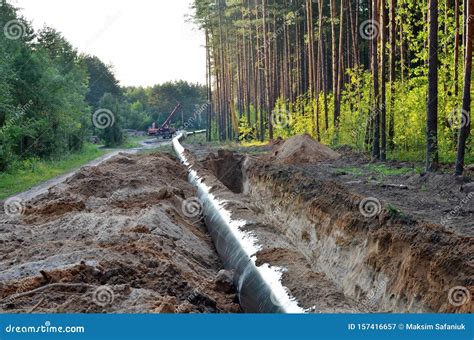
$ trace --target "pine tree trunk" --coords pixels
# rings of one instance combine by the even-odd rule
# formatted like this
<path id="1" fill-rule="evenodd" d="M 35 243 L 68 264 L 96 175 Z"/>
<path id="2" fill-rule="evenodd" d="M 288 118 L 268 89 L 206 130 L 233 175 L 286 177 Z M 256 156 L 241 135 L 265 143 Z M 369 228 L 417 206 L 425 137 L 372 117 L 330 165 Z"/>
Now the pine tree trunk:
<path id="1" fill-rule="evenodd" d="M 332 73 L 333 77 L 332 82 L 334 102 L 334 126 L 337 127 L 337 99 L 338 77 L 338 63 L 337 52 L 336 29 L 336 0 L 330 0 L 331 20 L 331 31 L 332 53 Z"/>
<path id="2" fill-rule="evenodd" d="M 455 16 L 455 34 L 454 57 L 454 96 L 457 97 L 459 93 L 459 59 L 460 37 L 460 31 L 459 2 L 460 0 L 455 0 L 455 6 L 454 10 Z"/>
<path id="3" fill-rule="evenodd" d="M 378 37 L 373 37 L 372 42 L 372 69 L 373 77 L 374 95 L 373 126 L 373 142 L 372 155 L 374 159 L 380 159 L 380 121 L 379 92 L 378 51 Z M 378 10 L 379 8 L 377 0 L 373 0 L 372 5 L 372 19 L 374 22 L 378 22 L 379 16 Z"/>
<path id="4" fill-rule="evenodd" d="M 427 115 L 427 143 L 426 166 L 426 170 L 430 172 L 437 170 L 438 158 L 437 122 L 438 116 L 438 28 L 438 0 L 430 0 L 429 7 L 429 34 L 428 81 L 428 92 Z"/>
<path id="5" fill-rule="evenodd" d="M 468 6 L 467 17 L 471 19 L 468 22 L 468 29 L 466 37 L 466 51 L 465 56 L 463 100 L 461 115 L 460 119 L 461 125 L 458 142 L 458 147 L 456 165 L 456 175 L 462 175 L 464 168 L 464 162 L 466 146 L 466 143 L 469 136 L 471 126 L 470 122 L 471 102 L 471 90 L 472 68 L 473 43 L 474 41 L 474 0 L 468 0 Z"/>
<path id="6" fill-rule="evenodd" d="M 385 0 L 381 0 L 381 23 L 380 27 L 381 37 L 381 148 L 380 159 L 384 162 L 386 159 L 386 152 L 387 148 L 386 137 L 386 42 L 387 12 L 385 2 Z"/>
<path id="7" fill-rule="evenodd" d="M 396 0 L 391 0 L 390 7 L 390 99 L 390 106 L 389 129 L 389 148 L 393 150 L 394 146 L 395 128 L 394 106 L 395 102 L 395 92 L 396 70 L 396 14 L 395 10 L 396 4 Z"/>

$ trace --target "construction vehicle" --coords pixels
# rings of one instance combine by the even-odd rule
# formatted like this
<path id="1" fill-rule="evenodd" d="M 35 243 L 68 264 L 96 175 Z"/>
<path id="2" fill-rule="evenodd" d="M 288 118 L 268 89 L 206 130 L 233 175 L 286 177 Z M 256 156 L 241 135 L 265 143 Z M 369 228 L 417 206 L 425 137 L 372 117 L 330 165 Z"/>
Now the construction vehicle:
<path id="1" fill-rule="evenodd" d="M 171 120 L 181 107 L 180 103 L 177 104 L 177 105 L 170 114 L 162 125 L 158 128 L 155 122 L 153 122 L 152 126 L 149 128 L 147 134 L 150 136 L 155 136 L 158 138 L 169 139 L 173 137 L 173 136 L 176 132 L 176 128 L 168 126 Z"/>

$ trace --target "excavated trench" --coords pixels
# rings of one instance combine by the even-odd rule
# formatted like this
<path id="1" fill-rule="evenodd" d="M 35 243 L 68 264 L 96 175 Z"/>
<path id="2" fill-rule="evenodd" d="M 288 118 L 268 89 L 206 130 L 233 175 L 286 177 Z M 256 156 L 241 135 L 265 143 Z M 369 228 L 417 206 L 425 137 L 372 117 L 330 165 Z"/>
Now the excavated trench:
<path id="1" fill-rule="evenodd" d="M 240 312 L 239 303 L 244 312 L 283 312 L 346 313 L 381 312 L 474 312 L 472 303 L 460 303 L 448 294 L 454 286 L 472 290 L 473 284 L 472 254 L 474 246 L 470 237 L 447 231 L 439 226 L 392 213 L 387 207 L 378 214 L 362 214 L 359 206 L 366 198 L 350 191 L 343 185 L 327 179 L 311 177 L 293 164 L 298 153 L 315 161 L 320 155 L 309 154 L 314 147 L 295 146 L 289 162 L 279 163 L 267 157 L 247 156 L 222 150 L 199 161 L 175 139 L 173 145 L 188 171 L 174 159 L 162 154 L 134 156 L 121 154 L 98 167 L 84 167 L 65 182 L 52 188 L 46 193 L 24 203 L 23 211 L 20 215 L 0 214 L 0 312 L 136 312 L 185 313 Z M 320 152 L 328 157 L 333 157 L 328 149 Z M 276 156 L 288 160 L 285 154 L 274 152 Z M 105 294 L 108 300 L 98 299 Z"/>
<path id="2" fill-rule="evenodd" d="M 291 300 L 305 311 L 319 313 L 398 312 L 473 312 L 472 304 L 457 305 L 449 302 L 448 295 L 449 288 L 461 285 L 472 286 L 472 273 L 468 255 L 472 245 L 472 240 L 447 232 L 435 225 L 401 216 L 391 216 L 388 210 L 384 209 L 377 216 L 367 217 L 360 213 L 360 204 L 365 198 L 349 191 L 337 183 L 308 177 L 291 166 L 276 165 L 251 156 L 245 156 L 226 151 L 219 151 L 217 155 L 210 154 L 197 166 L 197 172 L 204 174 L 203 181 L 210 184 L 211 190 L 218 199 L 227 202 L 224 206 L 232 215 L 232 219 L 246 221 L 241 230 L 251 236 L 258 245 L 258 251 L 254 254 L 255 266 L 267 266 L 281 273 L 280 280 Z M 215 177 L 220 184 L 209 178 Z"/>

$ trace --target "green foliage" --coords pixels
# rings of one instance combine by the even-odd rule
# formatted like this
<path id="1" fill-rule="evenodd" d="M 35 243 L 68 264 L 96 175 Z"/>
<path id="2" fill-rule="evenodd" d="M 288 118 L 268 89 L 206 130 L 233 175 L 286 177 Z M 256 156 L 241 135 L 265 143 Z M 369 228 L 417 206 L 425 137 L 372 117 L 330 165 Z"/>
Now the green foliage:
<path id="1" fill-rule="evenodd" d="M 124 140 L 124 136 L 122 132 L 121 123 L 122 108 L 118 99 L 110 93 L 106 93 L 101 99 L 99 103 L 100 110 L 107 110 L 104 114 L 104 119 L 106 119 L 105 129 L 100 129 L 98 134 L 105 143 L 105 147 L 115 147 L 123 144 Z M 100 116 L 96 119 L 100 120 Z M 96 125 L 100 126 L 100 122 Z"/>
<path id="2" fill-rule="evenodd" d="M 242 141 L 247 141 L 255 139 L 255 127 L 249 125 L 248 121 L 246 117 L 242 116 L 239 121 L 239 140 Z"/>
<path id="3" fill-rule="evenodd" d="M 306 133 L 329 145 L 346 145 L 366 152 L 372 149 L 376 117 L 381 118 L 381 112 L 374 112 L 375 102 L 381 102 L 382 83 L 386 86 L 386 122 L 385 131 L 388 143 L 388 158 L 423 162 L 426 156 L 426 138 L 428 74 L 428 53 L 429 18 L 427 1 L 401 0 L 395 2 L 395 51 L 388 40 L 385 52 L 386 80 L 381 79 L 382 54 L 381 41 L 375 41 L 378 47 L 379 89 L 375 92 L 371 64 L 372 39 L 351 34 L 350 20 L 343 22 L 341 37 L 348 33 L 340 47 L 338 36 L 332 37 L 332 29 L 339 33 L 341 23 L 337 9 L 341 3 L 336 1 L 336 17 L 332 18 L 330 3 L 324 1 L 322 11 L 313 3 L 311 13 L 309 2 L 288 1 L 272 1 L 262 2 L 194 0 L 195 21 L 208 35 L 208 48 L 211 56 L 210 71 L 215 77 L 214 98 L 222 111 L 215 122 L 223 139 L 233 137 L 225 135 L 232 112 L 227 107 L 229 102 L 245 111 L 251 110 L 250 119 L 240 122 L 242 140 L 249 140 L 249 129 L 255 126 L 259 133 L 253 138 L 264 139 L 269 136 L 269 126 L 273 122 L 274 138 Z M 453 162 L 457 146 L 463 83 L 464 48 L 462 42 L 466 35 L 462 22 L 467 13 L 461 0 L 459 13 L 461 22 L 460 32 L 456 32 L 454 4 L 451 0 L 439 0 L 438 95 L 438 144 L 441 162 Z M 338 63 L 344 67 L 338 124 L 334 123 L 334 90 L 333 70 Z M 347 2 L 346 8 L 361 23 L 371 19 L 371 4 L 366 2 Z M 471 131 L 466 150 L 466 163 L 472 163 L 474 158 L 471 111 Z M 455 38 L 457 34 L 461 41 L 457 63 L 457 78 L 455 78 Z M 317 56 L 311 56 L 310 42 L 315 47 L 322 47 L 323 61 Z M 390 84 L 391 56 L 394 61 L 395 80 Z M 269 122 L 268 115 L 269 105 L 273 106 L 273 119 Z M 343 55 L 332 55 L 334 47 L 337 52 L 342 47 Z M 382 28 L 377 18 L 375 31 L 380 32 Z M 323 33 L 319 35 L 319 22 L 321 18 Z M 308 30 L 311 20 L 314 30 L 312 35 Z M 385 2 L 387 12 L 392 3 Z M 261 132 L 259 117 L 265 130 Z M 328 91 L 326 99 L 323 94 L 324 89 Z M 313 79 L 315 66 L 317 79 Z M 267 53 L 271 61 L 265 60 Z M 394 124 L 391 130 L 391 116 Z M 313 14 L 310 22 L 308 14 Z M 374 98 L 376 92 L 380 98 Z"/>
<path id="4" fill-rule="evenodd" d="M 68 42 L 54 29 L 47 27 L 35 33 L 27 21 L 19 16 L 17 10 L 4 2 L 0 14 L 0 27 L 5 27 L 6 23 L 13 21 L 19 23 L 18 37 L 13 38 L 3 33 L 0 37 L 0 171 L 4 171 L 15 162 L 23 159 L 39 157 L 52 158 L 81 149 L 89 126 L 89 109 L 85 99 L 88 84 L 86 68 L 81 64 L 81 58 Z"/>
<path id="5" fill-rule="evenodd" d="M 162 122 L 179 100 L 183 106 L 183 114 L 179 113 L 172 122 L 181 127 L 188 120 L 191 128 L 203 128 L 207 122 L 204 118 L 206 90 L 203 86 L 182 82 L 168 83 L 150 88 L 121 88 L 112 68 L 95 56 L 79 55 L 72 45 L 55 29 L 46 26 L 36 33 L 27 21 L 20 16 L 18 10 L 6 3 L 2 3 L 0 13 L 0 26 L 2 30 L 0 37 L 0 171 L 15 169 L 17 164 L 33 159 L 51 160 L 75 152 L 80 153 L 85 142 L 92 135 L 99 136 L 108 147 L 117 147 L 126 143 L 122 129 L 145 130 L 153 121 Z M 93 114 L 99 110 L 109 110 L 113 114 L 114 124 L 102 129 L 93 124 Z M 5 25 L 13 20 L 18 23 L 19 36 L 13 39 L 2 32 Z"/>
<path id="6" fill-rule="evenodd" d="M 82 165 L 103 155 L 105 151 L 99 150 L 96 145 L 85 144 L 80 153 L 64 155 L 60 160 L 41 160 L 38 158 L 30 158 L 22 160 L 17 160 L 10 164 L 10 169 L 6 172 L 0 172 L 0 200 L 28 189 L 40 183 L 72 170 Z"/>

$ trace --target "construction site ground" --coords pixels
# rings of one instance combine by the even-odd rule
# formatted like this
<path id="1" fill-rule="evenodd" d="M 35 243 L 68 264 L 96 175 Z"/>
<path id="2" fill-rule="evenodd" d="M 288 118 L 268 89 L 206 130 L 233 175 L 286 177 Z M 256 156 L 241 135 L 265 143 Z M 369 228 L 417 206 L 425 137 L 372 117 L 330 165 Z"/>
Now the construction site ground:
<path id="1" fill-rule="evenodd" d="M 396 162 L 374 163 L 364 155 L 348 149 L 332 150 L 317 143 L 308 136 L 301 136 L 285 142 L 280 141 L 261 147 L 227 147 L 190 141 L 184 144 L 197 158 L 203 171 L 214 174 L 247 209 L 249 217 L 258 220 L 256 230 L 248 230 L 260 236 L 264 245 L 257 255 L 257 262 L 288 269 L 281 280 L 306 311 L 320 312 L 473 312 L 472 301 L 454 306 L 448 295 L 452 287 L 464 287 L 471 297 L 474 287 L 474 191 L 471 171 L 459 178 L 447 173 L 424 174 L 416 164 Z M 120 154 L 97 166 L 83 167 L 63 182 L 57 183 L 46 192 L 22 202 L 21 214 L 0 213 L 0 311 L 6 313 L 34 312 L 125 313 L 242 313 L 231 281 L 232 273 L 224 269 L 201 216 L 187 211 L 197 192 L 188 182 L 186 169 L 166 147 L 161 151 L 138 155 Z M 366 208 L 361 203 L 368 199 L 369 204 Z"/>

